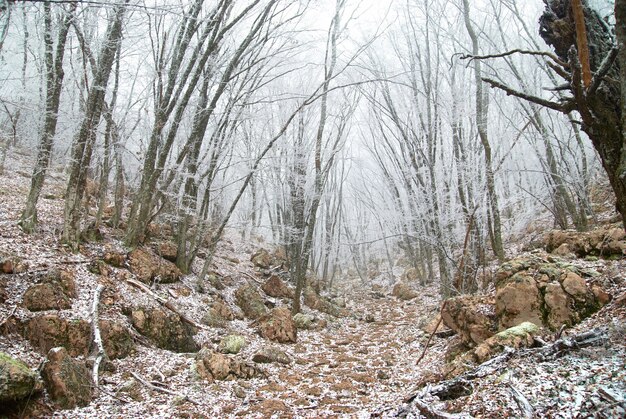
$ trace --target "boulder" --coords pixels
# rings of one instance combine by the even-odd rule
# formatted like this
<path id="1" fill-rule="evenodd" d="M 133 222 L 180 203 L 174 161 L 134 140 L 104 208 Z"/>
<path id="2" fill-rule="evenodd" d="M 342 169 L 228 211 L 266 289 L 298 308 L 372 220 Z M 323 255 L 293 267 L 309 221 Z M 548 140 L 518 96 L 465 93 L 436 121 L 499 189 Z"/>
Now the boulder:
<path id="1" fill-rule="evenodd" d="M 609 300 L 609 296 L 596 284 L 590 287 L 577 268 L 558 260 L 550 259 L 550 261 L 535 257 L 510 262 L 520 267 L 516 272 L 507 277 L 511 270 L 501 268 L 497 275 L 499 279 L 496 286 L 496 314 L 499 320 L 499 329 L 503 330 L 517 325 L 525 321 L 531 322 L 539 326 L 545 326 L 553 330 L 557 330 L 563 325 L 571 326 L 579 322 L 596 311 Z"/>
<path id="2" fill-rule="evenodd" d="M 252 361 L 259 363 L 278 363 L 287 365 L 291 363 L 290 357 L 283 351 L 275 347 L 271 347 L 267 346 L 262 348 L 253 356 Z"/>
<path id="3" fill-rule="evenodd" d="M 238 354 L 241 350 L 246 344 L 246 341 L 244 337 L 239 335 L 228 335 L 221 340 L 219 344 L 219 352 L 226 354 Z"/>
<path id="4" fill-rule="evenodd" d="M 626 233 L 622 227 L 616 226 L 608 226 L 593 231 L 585 232 L 555 230 L 548 233 L 544 238 L 544 246 L 547 251 L 554 254 L 561 254 L 565 251 L 573 253 L 578 257 L 583 258 L 589 256 L 609 257 L 614 256 L 623 257 L 626 253 Z"/>
<path id="5" fill-rule="evenodd" d="M 288 287 L 286 283 L 280 279 L 277 275 L 273 275 L 263 284 L 262 289 L 268 296 L 276 298 L 290 298 L 290 299 L 294 297 L 294 291 Z"/>
<path id="6" fill-rule="evenodd" d="M 260 370 L 253 365 L 248 364 L 237 358 L 228 355 L 213 351 L 207 348 L 202 348 L 196 356 L 196 371 L 201 378 L 211 381 L 216 380 L 250 379 L 262 375 Z"/>
<path id="7" fill-rule="evenodd" d="M 24 333 L 26 338 L 31 342 L 31 344 L 45 354 L 53 348 L 61 346 L 65 348 L 70 356 L 84 356 L 88 355 L 91 339 L 91 327 L 87 321 L 80 319 L 69 320 L 61 317 L 57 314 L 44 314 L 32 318 L 27 322 Z"/>
<path id="8" fill-rule="evenodd" d="M 90 371 L 84 364 L 71 358 L 66 349 L 62 347 L 56 347 L 49 351 L 41 373 L 46 389 L 53 402 L 63 409 L 71 409 L 77 406 L 85 406 L 90 403 L 92 396 L 92 387 Z"/>
<path id="9" fill-rule="evenodd" d="M 121 359 L 126 357 L 132 353 L 135 347 L 134 342 L 128 328 L 121 323 L 109 320 L 100 320 L 99 325 L 106 355 L 111 359 Z"/>
<path id="10" fill-rule="evenodd" d="M 178 281 L 182 275 L 180 269 L 173 263 L 160 257 L 147 248 L 137 248 L 128 254 L 128 262 L 131 272 L 142 282 L 149 284 L 151 281 L 156 280 L 162 283 L 172 283 Z"/>
<path id="11" fill-rule="evenodd" d="M 259 319 L 259 333 L 263 338 L 282 343 L 295 343 L 297 339 L 297 330 L 289 309 L 285 307 L 279 307 L 273 309 L 271 312 Z"/>
<path id="12" fill-rule="evenodd" d="M 266 249 L 260 248 L 251 256 L 251 262 L 257 267 L 264 269 L 269 269 L 272 262 L 272 258 L 270 254 Z"/>
<path id="13" fill-rule="evenodd" d="M 393 287 L 392 295 L 399 299 L 407 301 L 416 298 L 419 294 L 412 287 L 405 283 L 399 282 Z"/>
<path id="14" fill-rule="evenodd" d="M 235 291 L 235 299 L 236 303 L 242 310 L 245 316 L 251 319 L 255 320 L 266 314 L 267 310 L 263 299 L 257 289 L 253 286 L 249 284 L 244 284 Z"/>
<path id="15" fill-rule="evenodd" d="M 0 352 L 0 404 L 8 403 L 12 403 L 25 398 L 29 397 L 33 394 L 41 390 L 41 386 L 38 380 L 38 374 L 32 370 L 23 362 L 14 358 L 3 352 Z"/>
<path id="16" fill-rule="evenodd" d="M 499 320 L 500 328 L 505 329 L 519 324 L 526 321 L 532 322 L 538 325 L 542 325 L 542 315 L 540 310 L 542 302 L 538 286 L 533 277 L 520 273 L 516 273 L 507 280 L 503 280 L 499 282 L 496 294 L 496 314 Z"/>
<path id="17" fill-rule="evenodd" d="M 72 271 L 60 269 L 53 269 L 42 276 L 39 283 L 28 288 L 24 294 L 23 299 L 23 306 L 34 312 L 48 310 L 61 310 L 71 308 L 72 303 L 71 299 L 77 296 L 74 274 Z"/>
<path id="18" fill-rule="evenodd" d="M 70 309 L 72 305 L 71 299 L 64 293 L 62 288 L 56 284 L 45 283 L 43 284 L 37 284 L 28 288 L 24 294 L 23 299 L 23 306 L 32 312 L 35 312 L 49 310 L 61 310 Z"/>
<path id="19" fill-rule="evenodd" d="M 479 344 L 496 333 L 497 329 L 497 322 L 493 298 L 488 296 L 459 296 L 447 300 L 442 312 L 443 323 L 458 334 L 465 343 L 474 344 Z"/>
<path id="20" fill-rule="evenodd" d="M 160 308 L 149 308 L 140 307 L 132 309 L 131 320 L 133 325 L 137 331 L 154 342 L 157 347 L 181 353 L 193 352 L 197 352 L 199 348 L 198 344 L 194 341 L 193 336 L 196 332 L 192 326 L 183 322 L 178 315 L 170 311 L 165 311 Z"/>
<path id="21" fill-rule="evenodd" d="M 175 263 L 177 258 L 178 252 L 177 244 L 172 241 L 162 241 L 157 243 L 155 247 L 156 253 L 161 257 L 171 262 Z"/>
<path id="22" fill-rule="evenodd" d="M 309 307 L 315 310 L 337 317 L 346 316 L 346 311 L 336 306 L 329 301 L 325 298 L 321 296 L 316 292 L 314 288 L 309 285 L 304 289 L 304 304 Z"/>

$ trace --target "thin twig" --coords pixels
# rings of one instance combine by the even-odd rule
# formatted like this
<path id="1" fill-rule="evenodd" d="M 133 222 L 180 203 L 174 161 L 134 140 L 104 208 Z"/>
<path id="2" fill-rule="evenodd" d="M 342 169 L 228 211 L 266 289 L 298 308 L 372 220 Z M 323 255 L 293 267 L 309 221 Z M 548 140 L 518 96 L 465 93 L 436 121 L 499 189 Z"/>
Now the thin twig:
<path id="1" fill-rule="evenodd" d="M 432 339 L 440 325 L 443 319 L 442 314 L 445 307 L 447 303 L 447 300 L 443 302 L 443 303 L 440 310 L 440 317 L 426 344 L 422 353 L 416 362 L 416 367 L 421 362 L 425 355 Z"/>

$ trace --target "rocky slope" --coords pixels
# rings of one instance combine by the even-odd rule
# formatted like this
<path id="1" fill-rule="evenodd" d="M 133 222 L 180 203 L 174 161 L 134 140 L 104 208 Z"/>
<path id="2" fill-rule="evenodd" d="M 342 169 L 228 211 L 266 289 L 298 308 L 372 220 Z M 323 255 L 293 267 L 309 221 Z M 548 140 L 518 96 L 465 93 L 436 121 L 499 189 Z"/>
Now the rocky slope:
<path id="1" fill-rule="evenodd" d="M 494 287 L 476 306 L 447 303 L 443 313 L 448 327 L 435 328 L 441 303 L 434 284 L 421 290 L 409 285 L 362 287 L 347 286 L 330 300 L 307 290 L 303 314 L 292 318 L 288 312 L 292 290 L 281 276 L 282 255 L 257 242 L 243 242 L 234 235 L 221 243 L 209 276 L 202 282 L 193 275 L 182 275 L 171 262 L 175 255 L 166 225 L 154 229 L 146 246 L 129 252 L 120 241 L 121 233 L 104 225 L 75 255 L 57 241 L 62 221 L 62 174 L 53 171 L 40 204 L 40 229 L 33 235 L 25 235 L 16 224 L 29 186 L 29 163 L 15 158 L 10 171 L 0 176 L 0 263 L 0 383 L 0 415 L 11 417 L 380 417 L 435 415 L 454 412 L 477 417 L 522 417 L 529 408 L 537 417 L 617 417 L 625 413 L 626 287 L 623 238 L 594 240 L 576 235 L 551 234 L 541 249 L 518 256 L 500 269 L 498 291 Z M 540 358 L 538 345 L 551 346 L 562 322 L 568 325 L 560 337 L 567 338 L 598 327 L 603 338 L 589 347 L 564 349 L 555 356 Z M 535 319 L 544 326 L 524 330 L 523 339 L 502 341 L 492 335 L 518 321 Z M 94 343 L 94 306 L 106 356 L 99 371 L 97 388 L 92 385 L 93 366 L 99 348 Z M 480 313 L 479 306 L 485 307 L 486 328 L 476 329 L 475 316 L 446 316 L 451 307 L 465 307 L 454 312 Z M 462 390 L 436 397 L 434 388 L 460 376 L 463 380 Z M 510 297 L 511 285 L 526 284 L 524 297 Z M 484 360 L 506 356 L 496 367 L 479 366 Z M 518 301 L 528 301 L 532 294 L 538 303 L 519 306 Z M 597 247 L 609 243 L 613 256 L 605 260 L 608 250 Z M 519 348 L 509 353 L 508 344 Z M 482 343 L 491 342 L 486 351 Z"/>

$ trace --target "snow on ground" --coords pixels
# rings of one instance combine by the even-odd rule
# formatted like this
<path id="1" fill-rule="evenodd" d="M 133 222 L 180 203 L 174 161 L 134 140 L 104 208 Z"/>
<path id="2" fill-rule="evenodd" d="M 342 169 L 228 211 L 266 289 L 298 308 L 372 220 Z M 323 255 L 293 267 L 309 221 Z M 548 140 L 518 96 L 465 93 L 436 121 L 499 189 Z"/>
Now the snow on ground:
<path id="1" fill-rule="evenodd" d="M 45 410 L 50 401 L 43 398 L 43 415 L 61 418 L 256 417 L 390 417 L 397 413 L 406 397 L 415 393 L 417 384 L 443 370 L 445 353 L 458 339 L 434 337 L 422 362 L 416 365 L 429 337 L 421 328 L 434 318 L 440 305 L 436 284 L 432 284 L 415 300 L 404 302 L 391 297 L 387 287 L 385 296 L 367 289 L 354 289 L 347 296 L 349 317 L 335 318 L 304 308 L 305 312 L 326 320 L 327 326 L 317 331 L 298 331 L 298 343 L 286 345 L 274 344 L 287 353 L 293 361 L 290 365 L 261 365 L 266 377 L 247 380 L 206 382 L 198 378 L 194 369 L 194 354 L 179 354 L 138 344 L 135 353 L 125 359 L 112 361 L 112 369 L 102 373 L 100 389 L 90 406 L 62 411 Z M 611 303 L 598 313 L 567 333 L 573 334 L 598 326 L 607 328 L 610 339 L 607 345 L 576 350 L 550 362 L 540 362 L 521 353 L 513 358 L 504 370 L 473 382 L 473 394 L 449 401 L 428 400 L 437 408 L 451 412 L 461 412 L 478 417 L 518 417 L 522 414 L 511 393 L 513 388 L 522 393 L 534 408 L 537 417 L 571 418 L 578 417 L 618 417 L 625 414 L 623 400 L 626 393 L 626 308 Z M 55 266 L 70 266 L 75 269 L 79 294 L 71 310 L 62 311 L 63 317 L 89 319 L 89 310 L 98 278 L 87 269 L 89 257 L 111 248 L 122 249 L 121 243 L 112 238 L 113 231 L 106 230 L 106 242 L 84 246 L 83 253 L 72 254 L 57 241 L 62 224 L 63 183 L 59 170 L 53 170 L 43 192 L 39 212 L 41 227 L 34 235 L 25 235 L 16 225 L 29 185 L 29 166 L 22 158 L 8 161 L 9 170 L 0 177 L 0 252 L 17 255 L 29 262 L 29 272 L 46 270 Z M 227 281 L 227 288 L 220 293 L 232 306 L 234 289 L 245 282 L 263 281 L 248 260 L 256 245 L 244 243 L 234 235 L 218 251 L 214 267 Z M 238 356 L 247 361 L 267 342 L 257 335 L 252 321 L 235 319 L 225 328 L 198 332 L 196 341 L 212 348 L 227 334 L 241 334 L 248 343 Z M 21 297 L 26 288 L 34 283 L 35 276 L 28 273 L 9 276 L 8 300 L 0 306 L 0 323 L 13 312 L 17 318 L 25 319 L 33 315 L 20 307 Z M 101 316 L 129 323 L 121 311 L 125 304 L 156 304 L 150 297 L 120 281 L 115 284 L 120 299 L 110 305 L 101 305 Z M 183 277 L 182 285 L 193 292 L 188 296 L 180 296 L 173 301 L 179 310 L 198 322 L 213 297 L 195 292 L 195 276 Z M 25 340 L 16 335 L 0 336 L 0 350 L 23 360 L 32 368 L 38 368 L 44 358 Z M 611 282 L 613 297 L 620 297 L 626 288 L 626 263 L 622 261 L 600 262 Z M 163 386 L 173 394 L 154 391 L 133 380 L 132 373 Z M 169 288 L 181 287 L 179 283 L 160 286 L 156 291 L 167 298 Z M 613 394 L 619 402 L 606 402 Z M 278 306 L 287 302 L 272 299 Z"/>

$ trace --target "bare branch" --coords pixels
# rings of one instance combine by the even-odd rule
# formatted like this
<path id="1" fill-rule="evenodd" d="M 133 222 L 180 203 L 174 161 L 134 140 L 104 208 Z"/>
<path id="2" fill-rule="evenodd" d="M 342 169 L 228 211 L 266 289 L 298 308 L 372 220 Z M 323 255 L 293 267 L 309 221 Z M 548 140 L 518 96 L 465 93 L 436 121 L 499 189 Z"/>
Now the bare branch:
<path id="1" fill-rule="evenodd" d="M 566 114 L 570 112 L 575 108 L 570 99 L 562 103 L 553 102 L 542 98 L 517 91 L 497 81 L 487 78 L 481 78 L 484 82 L 489 83 L 491 87 L 503 90 L 507 95 L 511 95 L 528 101 Z"/>
<path id="2" fill-rule="evenodd" d="M 588 96 L 594 93 L 598 88 L 603 80 L 604 76 L 608 73 L 616 59 L 619 49 L 617 46 L 614 46 L 603 60 L 598 70 L 593 76 L 593 78 L 587 92 Z"/>
<path id="3" fill-rule="evenodd" d="M 484 55 L 480 56 L 476 55 L 466 54 L 460 56 L 460 60 L 464 60 L 468 59 L 470 63 L 473 60 L 479 60 L 495 58 L 500 58 L 512 55 L 517 53 L 523 55 L 542 56 L 547 57 L 554 61 L 557 64 L 566 69 L 569 68 L 569 64 L 561 60 L 555 55 L 549 52 L 541 51 L 535 51 L 518 49 L 514 49 L 509 51 L 498 54 Z"/>

